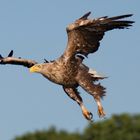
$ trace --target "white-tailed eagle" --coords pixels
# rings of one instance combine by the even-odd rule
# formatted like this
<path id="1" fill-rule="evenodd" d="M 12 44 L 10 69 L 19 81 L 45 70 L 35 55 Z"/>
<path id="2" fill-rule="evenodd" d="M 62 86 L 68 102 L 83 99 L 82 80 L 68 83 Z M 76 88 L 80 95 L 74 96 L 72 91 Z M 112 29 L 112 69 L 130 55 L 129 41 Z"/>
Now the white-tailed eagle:
<path id="1" fill-rule="evenodd" d="M 100 45 L 100 41 L 101 41 L 105 33 L 106 32 L 115 29 L 122 29 L 129 28 L 134 22 L 135 21 L 125 20 L 123 19 L 132 16 L 132 14 L 123 15 L 112 17 L 108 17 L 106 16 L 94 19 L 87 19 L 91 12 L 88 12 L 83 16 L 75 21 L 75 22 L 71 24 L 66 28 L 68 37 L 68 41 L 67 46 L 63 54 L 57 59 L 53 61 L 47 62 L 46 58 L 44 63 L 39 64 L 35 61 L 26 59 L 18 58 L 13 57 L 13 51 L 11 51 L 7 57 L 2 57 L 0 54 L 0 64 L 8 64 L 21 65 L 26 67 L 30 69 L 30 72 L 35 72 L 40 73 L 45 77 L 51 81 L 62 86 L 64 91 L 65 91 L 68 96 L 78 103 L 81 108 L 82 112 L 84 116 L 87 120 L 92 120 L 92 113 L 87 110 L 83 103 L 83 101 L 78 91 L 79 86 L 83 88 L 86 92 L 93 96 L 97 104 L 99 117 L 104 117 L 105 115 L 100 99 L 105 95 L 105 87 L 104 87 L 99 83 L 97 83 L 98 80 L 106 78 L 104 76 L 100 75 L 95 71 L 90 69 L 89 67 L 84 64 L 83 63 L 83 59 L 89 55 L 87 54 L 93 53 L 97 51 Z"/>

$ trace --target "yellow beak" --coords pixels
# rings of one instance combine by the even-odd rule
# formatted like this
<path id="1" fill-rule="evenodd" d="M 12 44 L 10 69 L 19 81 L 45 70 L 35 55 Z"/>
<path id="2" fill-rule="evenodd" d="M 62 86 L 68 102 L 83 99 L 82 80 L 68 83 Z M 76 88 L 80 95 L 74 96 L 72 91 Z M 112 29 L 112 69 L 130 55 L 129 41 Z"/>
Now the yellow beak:
<path id="1" fill-rule="evenodd" d="M 31 73 L 35 72 L 40 73 L 41 69 L 42 69 L 42 65 L 40 64 L 36 64 L 30 68 L 29 67 L 30 72 L 33 72 Z"/>
<path id="2" fill-rule="evenodd" d="M 29 68 L 29 70 L 32 74 L 34 72 L 38 72 L 39 70 L 40 69 L 36 66 L 31 66 L 33 67 Z"/>

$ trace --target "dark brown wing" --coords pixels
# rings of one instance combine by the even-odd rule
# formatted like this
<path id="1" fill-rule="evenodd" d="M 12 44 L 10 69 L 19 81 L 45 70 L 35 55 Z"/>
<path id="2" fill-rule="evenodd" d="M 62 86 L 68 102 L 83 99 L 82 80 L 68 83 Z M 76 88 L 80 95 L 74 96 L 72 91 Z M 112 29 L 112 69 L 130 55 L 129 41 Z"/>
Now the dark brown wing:
<path id="1" fill-rule="evenodd" d="M 64 56 L 68 58 L 70 58 L 76 54 L 81 54 L 85 56 L 86 56 L 90 53 L 93 53 L 97 51 L 100 45 L 100 41 L 103 37 L 105 32 L 114 29 L 122 29 L 127 28 L 130 26 L 132 26 L 133 21 L 121 20 L 121 19 L 132 16 L 132 14 L 123 15 L 109 18 L 107 16 L 98 18 L 96 19 L 87 19 L 87 18 L 90 14 L 90 12 L 86 14 L 67 27 L 68 41 L 67 47 L 64 53 Z"/>
<path id="2" fill-rule="evenodd" d="M 24 66 L 28 68 L 32 67 L 33 65 L 37 64 L 37 62 L 33 60 L 25 59 L 19 58 L 21 57 L 17 58 L 11 56 L 13 56 L 13 49 L 8 55 L 7 57 L 2 57 L 0 54 L 0 64 L 7 64 L 20 65 Z"/>

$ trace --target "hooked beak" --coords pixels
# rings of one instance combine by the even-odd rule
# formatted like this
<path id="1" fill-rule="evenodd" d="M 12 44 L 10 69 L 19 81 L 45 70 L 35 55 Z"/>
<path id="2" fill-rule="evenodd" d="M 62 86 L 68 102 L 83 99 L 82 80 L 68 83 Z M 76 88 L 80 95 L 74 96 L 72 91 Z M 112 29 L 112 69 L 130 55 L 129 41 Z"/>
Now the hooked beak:
<path id="1" fill-rule="evenodd" d="M 29 71 L 32 73 L 36 71 L 34 71 L 34 67 L 33 65 L 30 69 L 29 67 Z"/>
<path id="2" fill-rule="evenodd" d="M 40 71 L 39 70 L 39 68 L 35 66 L 31 66 L 33 67 L 29 68 L 29 70 L 31 73 L 36 72 Z"/>

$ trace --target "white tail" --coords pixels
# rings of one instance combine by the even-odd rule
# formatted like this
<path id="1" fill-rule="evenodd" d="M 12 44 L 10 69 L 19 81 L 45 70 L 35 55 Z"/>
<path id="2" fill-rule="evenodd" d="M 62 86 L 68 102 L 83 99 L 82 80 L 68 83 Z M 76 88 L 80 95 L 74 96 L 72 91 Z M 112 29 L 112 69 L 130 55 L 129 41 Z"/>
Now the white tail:
<path id="1" fill-rule="evenodd" d="M 88 73 L 94 78 L 97 80 L 107 78 L 107 77 L 101 74 L 97 73 L 98 72 L 92 69 L 89 69 Z"/>

